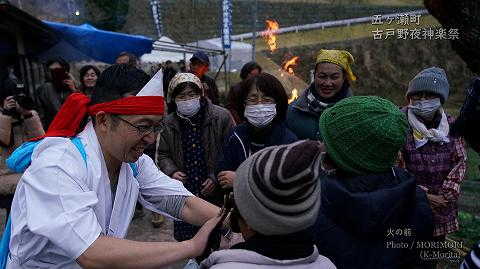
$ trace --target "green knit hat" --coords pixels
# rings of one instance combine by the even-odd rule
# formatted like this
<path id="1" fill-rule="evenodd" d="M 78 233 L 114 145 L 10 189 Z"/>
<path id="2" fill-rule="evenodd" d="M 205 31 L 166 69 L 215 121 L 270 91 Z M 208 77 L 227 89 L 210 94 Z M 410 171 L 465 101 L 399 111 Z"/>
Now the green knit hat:
<path id="1" fill-rule="evenodd" d="M 328 154 L 337 166 L 342 170 L 358 175 L 385 172 L 393 166 L 396 160 L 398 152 L 404 145 L 406 141 L 406 136 L 409 126 L 405 114 L 400 111 L 394 104 L 387 100 L 373 96 L 355 96 L 344 99 L 322 113 L 319 123 L 321 136 L 326 146 Z"/>

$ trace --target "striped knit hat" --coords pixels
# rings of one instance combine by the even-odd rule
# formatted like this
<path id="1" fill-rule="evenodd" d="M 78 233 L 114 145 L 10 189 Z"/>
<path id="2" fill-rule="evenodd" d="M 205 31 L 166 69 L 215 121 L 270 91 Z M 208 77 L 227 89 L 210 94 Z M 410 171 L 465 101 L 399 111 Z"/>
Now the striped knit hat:
<path id="1" fill-rule="evenodd" d="M 320 146 L 319 142 L 305 140 L 288 145 L 268 147 L 256 153 L 246 160 L 236 171 L 237 177 L 233 185 L 235 203 L 241 215 L 252 229 L 264 235 L 280 235 L 294 233 L 306 229 L 315 223 L 320 206 Z"/>

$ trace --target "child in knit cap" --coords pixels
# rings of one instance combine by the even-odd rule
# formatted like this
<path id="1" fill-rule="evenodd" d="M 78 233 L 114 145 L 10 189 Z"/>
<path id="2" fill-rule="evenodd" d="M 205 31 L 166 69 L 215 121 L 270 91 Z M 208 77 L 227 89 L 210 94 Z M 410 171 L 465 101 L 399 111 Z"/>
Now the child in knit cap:
<path id="1" fill-rule="evenodd" d="M 418 185 L 425 190 L 434 214 L 434 235 L 436 240 L 443 241 L 446 235 L 457 231 L 459 227 L 457 216 L 458 212 L 457 202 L 460 195 L 460 185 L 465 176 L 466 168 L 466 154 L 464 140 L 460 137 L 451 136 L 450 127 L 454 119 L 448 115 L 442 106 L 449 97 L 449 84 L 444 70 L 437 67 L 431 67 L 423 70 L 410 81 L 406 95 L 409 105 L 403 109 L 407 116 L 410 127 L 407 137 L 407 142 L 400 154 L 400 164 L 415 176 Z"/>
<path id="2" fill-rule="evenodd" d="M 416 186 L 414 177 L 403 169 L 393 168 L 399 151 L 405 143 L 409 124 L 404 114 L 390 101 L 378 97 L 368 96 L 358 96 L 344 99 L 325 111 L 320 117 L 319 126 L 325 148 L 320 164 L 326 174 L 321 176 L 322 186 L 322 203 L 319 216 L 315 225 L 315 242 L 320 254 L 325 255 L 339 268 L 399 269 L 410 268 L 418 262 L 419 254 L 415 242 L 430 239 L 432 231 L 432 213 L 423 190 Z"/>
<path id="3" fill-rule="evenodd" d="M 321 198 L 320 191 L 321 187 L 319 178 L 321 171 L 319 163 L 321 150 L 320 143 L 311 141 L 301 141 L 288 145 L 268 147 L 254 154 L 245 161 L 236 171 L 237 177 L 233 184 L 234 201 L 235 205 L 231 221 L 232 227 L 235 232 L 241 232 L 246 242 L 235 245 L 230 249 L 213 252 L 208 258 L 201 263 L 200 268 L 240 268 L 244 269 L 257 268 L 286 268 L 319 269 L 336 268 L 329 259 L 319 254 L 314 245 L 311 228 L 315 221 L 319 211 Z"/>

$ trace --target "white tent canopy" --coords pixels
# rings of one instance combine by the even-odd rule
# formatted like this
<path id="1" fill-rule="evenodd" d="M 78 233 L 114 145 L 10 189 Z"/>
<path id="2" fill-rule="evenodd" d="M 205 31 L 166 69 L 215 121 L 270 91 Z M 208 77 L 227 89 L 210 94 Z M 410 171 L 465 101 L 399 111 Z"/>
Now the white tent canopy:
<path id="1" fill-rule="evenodd" d="M 153 63 L 159 63 L 164 62 L 168 60 L 175 62 L 186 59 L 184 60 L 188 61 L 192 57 L 192 53 L 186 53 L 171 51 L 156 50 L 154 49 L 151 53 L 142 55 L 140 59 L 142 62 Z M 170 48 L 178 48 L 178 50 L 182 50 L 182 46 L 177 44 L 171 39 L 163 35 L 159 40 L 160 41 L 171 43 Z M 154 43 L 154 48 L 156 44 L 160 44 L 160 42 L 156 41 Z"/>
<path id="2" fill-rule="evenodd" d="M 227 69 L 233 72 L 240 70 L 244 64 L 252 60 L 252 48 L 251 44 L 240 42 L 235 41 L 231 43 L 231 49 L 228 53 L 229 55 L 226 61 Z M 201 40 L 201 41 L 189 43 L 188 45 L 193 46 L 197 46 L 202 48 L 218 50 L 223 50 L 222 42 L 221 38 L 212 38 L 214 39 Z M 218 55 L 210 58 L 210 69 L 215 70 L 219 68 L 223 61 L 223 55 Z"/>

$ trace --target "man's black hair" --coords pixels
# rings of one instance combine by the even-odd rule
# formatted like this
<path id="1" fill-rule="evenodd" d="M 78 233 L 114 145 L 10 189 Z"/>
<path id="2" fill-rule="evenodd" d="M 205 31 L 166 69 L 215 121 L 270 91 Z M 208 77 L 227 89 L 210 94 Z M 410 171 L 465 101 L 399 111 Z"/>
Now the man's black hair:
<path id="1" fill-rule="evenodd" d="M 128 52 L 122 52 L 115 58 L 117 59 L 124 56 L 127 56 L 128 58 L 129 59 L 127 64 L 131 66 L 132 67 L 137 67 L 138 61 L 137 57 L 133 54 Z"/>
<path id="2" fill-rule="evenodd" d="M 53 58 L 47 61 L 45 65 L 47 68 L 53 64 L 55 63 L 59 63 L 65 70 L 67 72 L 71 71 L 70 70 L 70 66 L 69 63 L 65 61 L 62 57 L 55 57 L 57 58 Z"/>
<path id="3" fill-rule="evenodd" d="M 96 88 L 91 97 L 91 105 L 116 100 L 131 95 L 136 95 L 148 82 L 150 78 L 145 72 L 139 69 L 132 67 L 127 64 L 114 64 L 101 73 L 101 74 L 97 81 Z"/>

